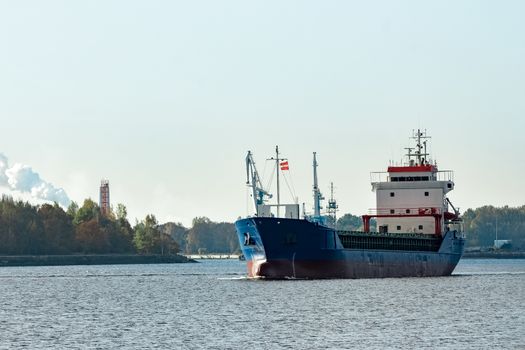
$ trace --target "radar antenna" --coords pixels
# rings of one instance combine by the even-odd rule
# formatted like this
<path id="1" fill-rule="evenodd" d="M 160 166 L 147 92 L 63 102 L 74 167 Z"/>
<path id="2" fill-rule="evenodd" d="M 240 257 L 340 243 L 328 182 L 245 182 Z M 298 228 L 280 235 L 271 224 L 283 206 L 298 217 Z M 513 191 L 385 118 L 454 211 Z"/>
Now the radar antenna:
<path id="1" fill-rule="evenodd" d="M 413 164 L 412 158 L 415 158 L 416 164 L 419 165 L 423 165 L 428 164 L 427 142 L 428 139 L 432 138 L 428 136 L 426 130 L 422 132 L 419 128 L 416 133 L 414 130 L 411 139 L 416 140 L 415 151 L 416 152 L 412 153 L 413 148 L 408 148 L 408 154 L 407 154 L 409 161 L 410 165 Z"/>

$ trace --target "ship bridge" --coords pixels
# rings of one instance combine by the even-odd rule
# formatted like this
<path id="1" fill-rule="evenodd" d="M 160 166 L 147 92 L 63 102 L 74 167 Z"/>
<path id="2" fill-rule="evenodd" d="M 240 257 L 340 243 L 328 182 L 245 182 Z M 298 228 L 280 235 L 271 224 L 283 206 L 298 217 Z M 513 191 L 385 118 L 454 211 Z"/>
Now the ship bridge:
<path id="1" fill-rule="evenodd" d="M 415 148 L 407 148 L 407 162 L 401 165 L 390 165 L 386 172 L 371 172 L 371 179 L 372 189 L 376 194 L 376 208 L 370 210 L 369 215 L 363 215 L 365 232 L 369 230 L 369 222 L 372 217 L 376 217 L 378 232 L 393 233 L 410 232 L 424 234 L 442 235 L 449 219 L 458 219 L 459 212 L 449 213 L 448 208 L 450 202 L 445 195 L 454 189 L 454 174 L 451 170 L 439 171 L 436 163 L 428 160 L 427 143 L 428 136 L 418 129 L 416 134 L 412 137 L 416 142 Z"/>
<path id="2" fill-rule="evenodd" d="M 446 193 L 454 189 L 454 173 L 450 170 L 438 171 L 437 166 L 433 165 L 424 165 L 422 166 L 390 166 L 386 172 L 370 172 L 370 179 L 373 191 L 388 188 L 394 189 L 399 188 L 420 188 L 424 187 L 435 188 L 443 188 L 444 192 Z"/>

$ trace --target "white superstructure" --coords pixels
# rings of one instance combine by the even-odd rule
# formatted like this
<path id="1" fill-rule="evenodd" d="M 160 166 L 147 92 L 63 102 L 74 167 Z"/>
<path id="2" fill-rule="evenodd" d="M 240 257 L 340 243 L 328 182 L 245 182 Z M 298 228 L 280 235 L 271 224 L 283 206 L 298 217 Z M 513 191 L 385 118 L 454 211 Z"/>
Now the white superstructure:
<path id="1" fill-rule="evenodd" d="M 368 215 L 364 215 L 365 231 L 369 231 L 369 222 L 372 217 L 376 218 L 378 232 L 403 233 L 412 232 L 416 233 L 442 235 L 452 224 L 459 222 L 459 213 L 451 204 L 446 195 L 454 189 L 453 171 L 438 171 L 437 164 L 428 160 L 426 133 L 418 131 L 412 138 L 417 141 L 415 148 L 408 148 L 407 162 L 400 166 L 389 166 L 387 172 L 372 173 L 372 188 L 376 195 L 376 208 Z M 449 204 L 453 211 L 449 212 Z"/>

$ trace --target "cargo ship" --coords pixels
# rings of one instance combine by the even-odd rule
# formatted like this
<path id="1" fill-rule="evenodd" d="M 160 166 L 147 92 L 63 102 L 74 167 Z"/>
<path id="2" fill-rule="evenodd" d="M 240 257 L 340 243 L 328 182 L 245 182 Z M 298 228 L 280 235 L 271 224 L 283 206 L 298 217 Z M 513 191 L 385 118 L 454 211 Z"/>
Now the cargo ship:
<path id="1" fill-rule="evenodd" d="M 281 158 L 276 146 L 276 156 L 269 159 L 275 162 L 277 185 L 277 202 L 269 205 L 272 194 L 263 187 L 252 153 L 248 151 L 246 162 L 247 183 L 254 205 L 254 213 L 248 217 L 237 220 L 235 224 L 242 252 L 246 260 L 248 277 L 271 279 L 320 279 L 448 276 L 453 272 L 463 253 L 465 242 L 459 210 L 453 206 L 447 195 L 455 186 L 452 171 L 439 171 L 436 162 L 430 160 L 427 145 L 430 138 L 425 131 L 417 130 L 410 137 L 416 146 L 407 148 L 406 159 L 400 164 L 388 166 L 387 172 L 371 172 L 371 185 L 376 197 L 376 206 L 363 216 L 360 231 L 338 230 L 335 215 L 337 204 L 332 195 L 328 203 L 328 214 L 321 211 L 324 198 L 318 186 L 316 152 L 313 153 L 313 212 L 310 216 L 304 211 L 300 213 L 299 203 L 280 204 L 279 173 L 289 169 L 288 160 Z M 371 223 L 375 223 L 376 230 L 371 230 Z"/>

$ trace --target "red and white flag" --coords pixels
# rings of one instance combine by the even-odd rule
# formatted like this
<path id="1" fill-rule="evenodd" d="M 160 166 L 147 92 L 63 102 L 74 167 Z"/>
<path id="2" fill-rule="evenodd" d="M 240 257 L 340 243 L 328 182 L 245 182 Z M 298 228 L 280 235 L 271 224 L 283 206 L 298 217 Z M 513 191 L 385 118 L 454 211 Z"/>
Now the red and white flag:
<path id="1" fill-rule="evenodd" d="M 287 170 L 289 170 L 289 166 L 288 161 L 282 161 L 284 162 L 280 162 L 280 168 L 282 171 Z"/>

